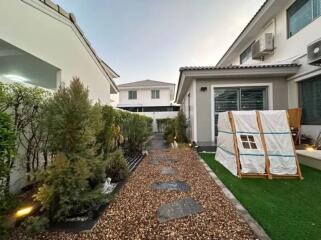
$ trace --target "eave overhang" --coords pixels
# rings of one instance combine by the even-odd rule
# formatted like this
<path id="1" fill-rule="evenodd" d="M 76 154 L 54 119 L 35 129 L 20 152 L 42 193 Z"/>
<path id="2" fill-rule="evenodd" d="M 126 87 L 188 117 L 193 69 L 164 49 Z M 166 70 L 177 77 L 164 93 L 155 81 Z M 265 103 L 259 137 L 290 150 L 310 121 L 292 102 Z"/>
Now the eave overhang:
<path id="1" fill-rule="evenodd" d="M 175 98 L 175 103 L 180 104 L 184 97 L 188 88 L 193 80 L 202 79 L 226 79 L 249 78 L 249 82 L 253 78 L 280 77 L 287 78 L 297 73 L 300 66 L 299 64 L 280 64 L 276 65 L 256 65 L 240 66 L 218 67 L 184 67 L 180 69 L 180 72 L 178 85 Z"/>

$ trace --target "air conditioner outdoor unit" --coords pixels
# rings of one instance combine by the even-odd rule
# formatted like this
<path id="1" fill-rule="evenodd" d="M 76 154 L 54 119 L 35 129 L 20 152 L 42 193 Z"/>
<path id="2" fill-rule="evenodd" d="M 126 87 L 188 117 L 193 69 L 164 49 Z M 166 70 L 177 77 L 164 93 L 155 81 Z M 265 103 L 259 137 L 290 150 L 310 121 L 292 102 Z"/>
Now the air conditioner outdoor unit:
<path id="1" fill-rule="evenodd" d="M 254 42 L 251 49 L 252 51 L 252 59 L 262 59 L 263 56 L 269 54 L 273 53 L 274 48 L 274 44 L 273 33 L 265 33 L 261 38 Z"/>
<path id="2" fill-rule="evenodd" d="M 321 65 L 321 39 L 318 40 L 308 45 L 307 48 L 308 63 L 312 65 Z"/>

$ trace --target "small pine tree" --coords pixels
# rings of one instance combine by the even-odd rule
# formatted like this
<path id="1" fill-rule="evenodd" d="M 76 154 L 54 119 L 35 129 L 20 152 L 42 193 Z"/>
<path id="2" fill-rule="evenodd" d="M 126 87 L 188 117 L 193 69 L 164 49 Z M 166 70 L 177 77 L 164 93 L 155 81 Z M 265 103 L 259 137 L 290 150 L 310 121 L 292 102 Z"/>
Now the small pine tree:
<path id="1" fill-rule="evenodd" d="M 77 154 L 83 154 L 88 149 L 88 145 L 92 144 L 95 140 L 94 131 L 90 128 L 91 110 L 91 104 L 88 95 L 88 89 L 84 87 L 84 86 L 78 78 L 74 78 L 69 87 L 60 87 L 58 91 L 54 94 L 53 98 L 49 101 L 47 115 L 47 124 L 49 136 L 49 145 L 53 153 L 62 152 L 68 155 Z"/>

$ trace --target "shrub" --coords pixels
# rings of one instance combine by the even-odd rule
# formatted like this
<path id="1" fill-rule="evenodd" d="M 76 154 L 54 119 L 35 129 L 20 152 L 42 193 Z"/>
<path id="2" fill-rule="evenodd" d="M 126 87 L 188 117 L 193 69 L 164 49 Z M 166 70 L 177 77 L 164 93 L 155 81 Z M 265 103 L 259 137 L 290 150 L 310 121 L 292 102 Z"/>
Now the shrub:
<path id="1" fill-rule="evenodd" d="M 174 142 L 175 138 L 175 119 L 169 119 L 166 124 L 165 130 L 164 131 L 164 135 L 165 141 L 169 144 Z"/>
<path id="2" fill-rule="evenodd" d="M 114 109 L 110 106 L 103 106 L 101 110 L 102 114 L 102 120 L 101 118 L 102 123 L 102 127 L 100 132 L 98 133 L 97 137 L 98 153 L 102 155 L 104 160 L 106 160 L 109 152 L 110 152 L 111 148 L 112 140 L 112 127 L 114 123 Z"/>
<path id="3" fill-rule="evenodd" d="M 5 113 L 0 112 L 0 214 L 6 209 L 5 203 L 9 193 L 9 188 L 10 174 L 12 166 L 12 160 L 15 155 L 15 136 L 12 123 L 8 115 Z"/>
<path id="4" fill-rule="evenodd" d="M 176 141 L 182 143 L 183 143 L 187 142 L 188 138 L 187 140 L 186 131 L 187 127 L 185 114 L 181 111 L 180 111 L 177 116 L 175 120 L 175 131 Z"/>
<path id="5" fill-rule="evenodd" d="M 0 110 L 4 112 L 8 113 L 13 123 L 16 140 L 16 152 L 24 150 L 23 157 L 19 160 L 23 161 L 22 165 L 26 167 L 27 175 L 32 171 L 38 170 L 40 157 L 39 156 L 43 150 L 46 143 L 46 131 L 43 131 L 42 126 L 42 120 L 44 108 L 43 107 L 49 93 L 42 89 L 27 87 L 18 83 L 14 83 L 12 84 L 1 84 L 0 89 Z M 16 160 L 15 158 L 11 158 L 11 167 L 13 167 Z"/>
<path id="6" fill-rule="evenodd" d="M 151 130 L 149 126 L 150 123 L 147 117 L 141 116 L 137 114 L 133 114 L 129 119 L 127 128 L 128 140 L 128 147 L 131 153 L 132 152 L 141 152 L 143 147 L 143 143 L 147 140 L 148 136 L 151 134 Z"/>
<path id="7" fill-rule="evenodd" d="M 45 230 L 49 223 L 49 219 L 47 217 L 43 216 L 30 216 L 32 217 L 28 217 L 23 223 L 23 227 L 25 228 L 26 232 L 30 234 L 34 234 L 37 233 L 42 232 Z"/>
<path id="8" fill-rule="evenodd" d="M 187 126 L 185 114 L 184 113 L 180 111 L 176 117 L 177 118 L 172 119 L 168 119 L 168 121 L 166 121 L 166 125 L 164 133 L 164 137 L 167 143 L 173 143 L 174 141 L 175 140 L 180 143 L 186 143 L 188 140 L 186 133 Z"/>
<path id="9" fill-rule="evenodd" d="M 106 176 L 109 177 L 115 182 L 121 181 L 127 178 L 129 173 L 128 166 L 128 165 L 125 159 L 124 158 L 123 153 L 119 150 L 114 151 L 116 152 L 111 153 L 107 161 L 106 166 Z"/>
<path id="10" fill-rule="evenodd" d="M 92 107 L 88 95 L 88 91 L 80 81 L 78 78 L 74 78 L 69 87 L 60 87 L 48 104 L 47 124 L 49 135 L 49 144 L 50 148 L 53 153 L 62 152 L 68 155 L 75 154 L 88 154 L 88 146 L 93 145 L 95 140 L 95 132 L 91 127 L 92 125 L 90 124 Z"/>
<path id="11" fill-rule="evenodd" d="M 87 210 L 89 204 L 95 204 L 101 200 L 102 194 L 98 195 L 96 191 L 91 189 L 89 184 L 89 180 L 93 175 L 93 171 L 88 163 L 88 159 L 80 158 L 82 157 L 67 158 L 67 156 L 63 154 L 58 154 L 55 158 L 52 165 L 48 169 L 44 184 L 39 188 L 37 194 L 33 197 L 41 203 L 42 207 L 46 210 L 50 219 L 54 221 L 60 221 L 71 215 Z"/>

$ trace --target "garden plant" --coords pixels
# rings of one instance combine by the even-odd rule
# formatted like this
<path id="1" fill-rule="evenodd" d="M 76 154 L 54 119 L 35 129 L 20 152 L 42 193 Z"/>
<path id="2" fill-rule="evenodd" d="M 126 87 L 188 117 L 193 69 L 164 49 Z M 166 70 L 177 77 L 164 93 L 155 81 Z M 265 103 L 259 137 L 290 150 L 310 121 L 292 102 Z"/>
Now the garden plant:
<path id="1" fill-rule="evenodd" d="M 85 214 L 91 209 L 107 201 L 107 197 L 102 192 L 102 186 L 106 178 L 110 178 L 115 182 L 125 180 L 129 173 L 128 167 L 121 148 L 134 153 L 141 152 L 144 143 L 152 132 L 152 119 L 125 111 L 115 109 L 98 102 L 94 104 L 90 101 L 88 90 L 78 78 L 74 78 L 67 87 L 61 86 L 54 94 L 43 89 L 27 87 L 21 84 L 0 84 L 0 196 L 1 200 L 0 217 L 9 213 L 4 204 L 9 195 L 10 177 L 18 163 L 26 170 L 20 176 L 26 181 L 26 185 L 30 185 L 33 192 L 33 201 L 40 203 L 41 208 L 37 216 L 28 217 L 23 225 L 28 232 L 34 232 L 42 230 L 51 222 L 65 221 L 69 217 Z"/>

